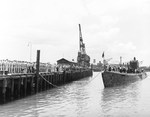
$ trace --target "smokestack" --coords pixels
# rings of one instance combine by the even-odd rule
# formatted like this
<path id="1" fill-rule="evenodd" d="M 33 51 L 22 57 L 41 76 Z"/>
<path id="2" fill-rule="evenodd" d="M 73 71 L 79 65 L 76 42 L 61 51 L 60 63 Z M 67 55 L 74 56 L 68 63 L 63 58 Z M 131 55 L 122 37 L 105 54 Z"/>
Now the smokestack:
<path id="1" fill-rule="evenodd" d="M 120 67 L 122 64 L 122 57 L 120 55 Z"/>

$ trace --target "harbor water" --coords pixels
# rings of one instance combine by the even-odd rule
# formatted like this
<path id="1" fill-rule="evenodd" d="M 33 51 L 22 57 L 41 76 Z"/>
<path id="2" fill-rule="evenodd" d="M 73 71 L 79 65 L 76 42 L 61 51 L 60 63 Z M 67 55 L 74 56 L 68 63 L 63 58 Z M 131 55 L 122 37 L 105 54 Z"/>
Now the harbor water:
<path id="1" fill-rule="evenodd" d="M 135 82 L 127 85 L 110 88 L 104 88 L 101 75 L 101 72 L 94 72 L 92 77 L 84 78 L 80 80 L 69 83 L 34 95 L 18 100 L 2 105 L 0 105 L 0 117 L 118 117 L 136 117 L 149 117 L 150 115 L 150 73 L 146 73 L 149 75 L 148 76 L 145 80 Z"/>

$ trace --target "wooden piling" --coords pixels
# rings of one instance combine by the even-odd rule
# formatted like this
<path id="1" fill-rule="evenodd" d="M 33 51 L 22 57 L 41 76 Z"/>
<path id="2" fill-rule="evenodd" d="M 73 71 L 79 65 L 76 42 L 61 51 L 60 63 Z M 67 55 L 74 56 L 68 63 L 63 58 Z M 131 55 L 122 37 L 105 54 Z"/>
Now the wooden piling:
<path id="1" fill-rule="evenodd" d="M 24 96 L 28 95 L 27 94 L 27 78 L 28 77 L 24 78 Z"/>
<path id="2" fill-rule="evenodd" d="M 11 100 L 13 100 L 14 96 L 14 78 L 11 78 Z"/>
<path id="3" fill-rule="evenodd" d="M 18 98 L 20 98 L 20 95 L 21 91 L 20 93 L 21 85 L 21 75 L 18 79 Z"/>
<path id="4" fill-rule="evenodd" d="M 39 86 L 38 88 L 39 84 L 38 82 L 39 78 L 39 71 L 40 59 L 40 50 L 37 50 L 37 54 L 36 67 L 36 93 L 38 93 L 38 92 Z"/>
<path id="5" fill-rule="evenodd" d="M 34 92 L 34 84 L 33 79 L 34 79 L 32 75 L 31 80 L 31 85 L 30 83 L 31 91 L 31 96 Z"/>
<path id="6" fill-rule="evenodd" d="M 7 79 L 5 77 L 3 80 L 3 85 L 2 90 L 3 88 L 2 93 L 2 97 L 3 99 L 2 100 L 4 104 L 6 100 L 6 91 L 7 83 Z"/>

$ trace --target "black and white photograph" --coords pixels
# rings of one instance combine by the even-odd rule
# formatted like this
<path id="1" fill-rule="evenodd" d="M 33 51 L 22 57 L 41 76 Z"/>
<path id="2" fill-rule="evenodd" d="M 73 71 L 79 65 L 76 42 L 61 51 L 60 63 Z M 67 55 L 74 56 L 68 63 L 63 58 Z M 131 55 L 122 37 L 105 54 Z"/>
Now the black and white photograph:
<path id="1" fill-rule="evenodd" d="M 150 32 L 150 0 L 1 0 L 0 3 L 0 117 L 150 117 Z"/>

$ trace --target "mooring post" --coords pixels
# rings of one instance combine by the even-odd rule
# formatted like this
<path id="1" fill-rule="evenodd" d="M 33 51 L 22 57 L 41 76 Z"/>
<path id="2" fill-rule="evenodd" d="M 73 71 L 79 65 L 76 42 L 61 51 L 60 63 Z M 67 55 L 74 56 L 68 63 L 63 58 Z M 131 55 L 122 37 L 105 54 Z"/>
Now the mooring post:
<path id="1" fill-rule="evenodd" d="M 39 75 L 39 71 L 40 59 L 40 50 L 37 50 L 37 54 L 36 67 L 36 93 L 38 92 L 39 86 L 38 88 L 39 83 L 38 85 Z"/>

